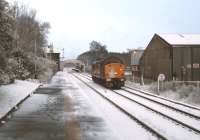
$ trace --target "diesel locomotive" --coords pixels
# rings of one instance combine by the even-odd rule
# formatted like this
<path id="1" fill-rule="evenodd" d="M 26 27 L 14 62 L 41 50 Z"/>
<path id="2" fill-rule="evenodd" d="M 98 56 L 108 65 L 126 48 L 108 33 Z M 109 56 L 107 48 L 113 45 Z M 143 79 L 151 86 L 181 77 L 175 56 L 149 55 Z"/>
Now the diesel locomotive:
<path id="1" fill-rule="evenodd" d="M 116 88 L 118 89 L 124 86 L 125 78 L 124 74 L 125 66 L 122 60 L 117 57 L 111 56 L 104 59 L 98 60 L 93 62 L 92 67 L 92 80 L 97 83 L 101 84 L 108 88 Z"/>

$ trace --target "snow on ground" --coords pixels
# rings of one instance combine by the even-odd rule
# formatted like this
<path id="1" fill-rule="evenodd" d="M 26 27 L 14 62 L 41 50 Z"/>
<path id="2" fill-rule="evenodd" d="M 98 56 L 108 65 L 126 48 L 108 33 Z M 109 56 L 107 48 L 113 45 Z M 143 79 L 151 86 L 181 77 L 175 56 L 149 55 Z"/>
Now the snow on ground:
<path id="1" fill-rule="evenodd" d="M 107 91 L 106 93 L 102 91 L 104 90 L 104 89 L 98 85 L 93 83 L 88 80 L 87 80 L 89 84 L 91 84 L 95 89 L 99 91 L 105 96 L 123 108 L 131 114 L 138 118 L 163 135 L 168 139 L 183 139 L 188 139 L 192 138 L 194 140 L 199 140 L 199 138 L 200 138 L 198 134 L 188 131 L 188 129 L 183 127 L 180 125 L 178 125 L 174 122 L 153 112 L 148 109 L 122 97 L 108 90 Z M 142 139 L 140 134 L 140 137 L 136 137 L 136 135 L 134 135 L 136 139 Z M 121 129 L 130 130 L 125 127 L 121 127 Z M 136 129 L 132 129 L 133 132 L 136 132 Z M 145 135 L 144 131 L 142 136 L 146 136 Z M 131 123 L 132 122 L 129 122 L 129 126 Z M 167 112 L 170 113 L 172 112 Z"/>
<path id="2" fill-rule="evenodd" d="M 200 107 L 200 88 L 196 87 L 197 86 L 187 85 L 176 85 L 176 87 L 171 86 L 173 85 L 172 82 L 165 82 L 164 86 L 163 91 L 159 92 L 159 94 L 159 95 L 164 97 L 167 98 L 178 101 L 185 103 L 186 103 Z M 157 91 L 157 84 L 156 82 L 154 83 L 143 85 L 143 86 L 138 83 L 130 82 L 131 81 L 126 81 L 126 85 L 129 86 L 130 86 L 144 90 L 148 91 L 155 94 L 158 94 Z"/>
<path id="3" fill-rule="evenodd" d="M 4 117 L 10 110 L 14 107 L 22 100 L 30 94 L 40 85 L 39 83 L 35 81 L 33 82 L 28 81 L 14 80 L 16 81 L 12 84 L 0 86 L 0 118 Z"/>
<path id="4" fill-rule="evenodd" d="M 72 80 L 72 81 L 79 86 L 77 87 L 80 93 L 82 93 L 82 98 L 84 98 L 84 100 L 88 102 L 93 109 L 93 115 L 98 116 L 104 120 L 108 126 L 111 131 L 112 131 L 111 135 L 113 135 L 113 132 L 116 137 L 115 139 L 126 140 L 138 139 L 143 140 L 143 139 L 146 140 L 146 139 L 151 140 L 158 139 L 141 126 L 137 123 L 124 114 L 120 111 L 114 106 L 104 99 L 99 95 L 95 92 L 86 86 L 80 81 L 79 80 L 72 77 L 75 80 Z M 90 84 L 92 83 L 94 82 L 90 82 Z M 104 91 L 107 92 L 107 90 Z M 85 113 L 88 114 L 88 112 Z"/>
<path id="5" fill-rule="evenodd" d="M 110 140 L 112 139 L 116 140 L 120 139 L 121 140 L 134 140 L 132 139 L 141 140 L 153 140 L 158 139 L 158 138 L 147 130 L 145 129 L 139 124 L 135 121 L 134 121 L 125 114 L 123 113 L 117 108 L 109 102 L 107 101 L 94 91 L 88 87 L 83 83 L 79 80 L 73 76 L 69 74 L 67 74 L 68 80 L 76 87 L 76 91 L 70 94 L 73 101 L 81 100 L 77 102 L 87 105 L 91 110 L 86 109 L 82 109 L 80 108 L 77 112 L 77 116 L 92 116 L 92 118 L 101 118 L 102 122 L 104 122 L 104 123 L 100 125 L 97 125 L 98 130 L 100 126 L 103 125 L 107 133 L 106 134 L 106 138 L 105 136 L 104 140 L 107 138 Z M 93 134 L 95 135 L 93 131 L 89 131 L 89 134 Z M 94 82 L 90 81 L 89 84 L 93 83 Z M 104 92 L 107 92 L 106 88 Z M 100 135 L 104 135 L 102 132 Z M 91 122 L 94 120 L 90 120 Z M 97 139 L 96 137 L 95 140 Z"/>

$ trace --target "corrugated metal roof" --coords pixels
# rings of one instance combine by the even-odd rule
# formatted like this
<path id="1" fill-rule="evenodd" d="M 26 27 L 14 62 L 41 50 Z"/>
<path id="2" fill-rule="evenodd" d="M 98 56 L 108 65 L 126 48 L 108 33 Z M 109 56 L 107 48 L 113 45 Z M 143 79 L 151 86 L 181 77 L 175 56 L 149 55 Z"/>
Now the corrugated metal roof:
<path id="1" fill-rule="evenodd" d="M 200 45 L 200 34 L 159 34 L 159 36 L 167 42 L 172 45 Z"/>
<path id="2" fill-rule="evenodd" d="M 132 61 L 131 59 L 131 65 L 139 65 L 139 61 L 144 51 L 142 50 L 138 51 L 136 51 L 132 53 L 132 59 L 131 57 Z"/>

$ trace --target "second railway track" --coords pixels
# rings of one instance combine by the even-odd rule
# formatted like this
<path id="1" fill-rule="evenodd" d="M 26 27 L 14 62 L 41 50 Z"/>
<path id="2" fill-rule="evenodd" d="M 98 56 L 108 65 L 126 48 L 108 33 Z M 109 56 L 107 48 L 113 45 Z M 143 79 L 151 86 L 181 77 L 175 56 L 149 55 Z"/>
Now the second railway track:
<path id="1" fill-rule="evenodd" d="M 193 118 L 198 119 L 196 120 L 200 120 L 200 108 L 182 103 L 178 102 L 168 99 L 155 95 L 151 94 L 141 90 L 134 88 L 126 86 L 121 89 L 123 90 L 130 93 L 140 97 L 143 98 L 144 98 L 151 101 L 166 107 L 181 113 Z M 85 75 L 81 74 L 81 76 L 83 76 L 88 79 L 91 80 L 91 76 L 87 75 Z"/>

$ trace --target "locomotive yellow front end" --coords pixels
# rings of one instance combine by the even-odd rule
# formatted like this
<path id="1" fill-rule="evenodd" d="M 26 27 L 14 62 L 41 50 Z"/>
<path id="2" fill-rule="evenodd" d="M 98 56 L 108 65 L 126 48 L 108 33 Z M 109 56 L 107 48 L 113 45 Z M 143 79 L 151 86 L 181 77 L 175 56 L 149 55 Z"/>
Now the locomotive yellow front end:
<path id="1" fill-rule="evenodd" d="M 125 79 L 124 75 L 124 71 L 125 67 L 124 64 L 118 63 L 110 63 L 106 65 L 105 66 L 104 70 L 105 69 L 104 73 L 105 71 L 104 76 L 105 74 L 106 87 L 111 88 L 121 88 L 121 86 L 124 86 Z"/>

